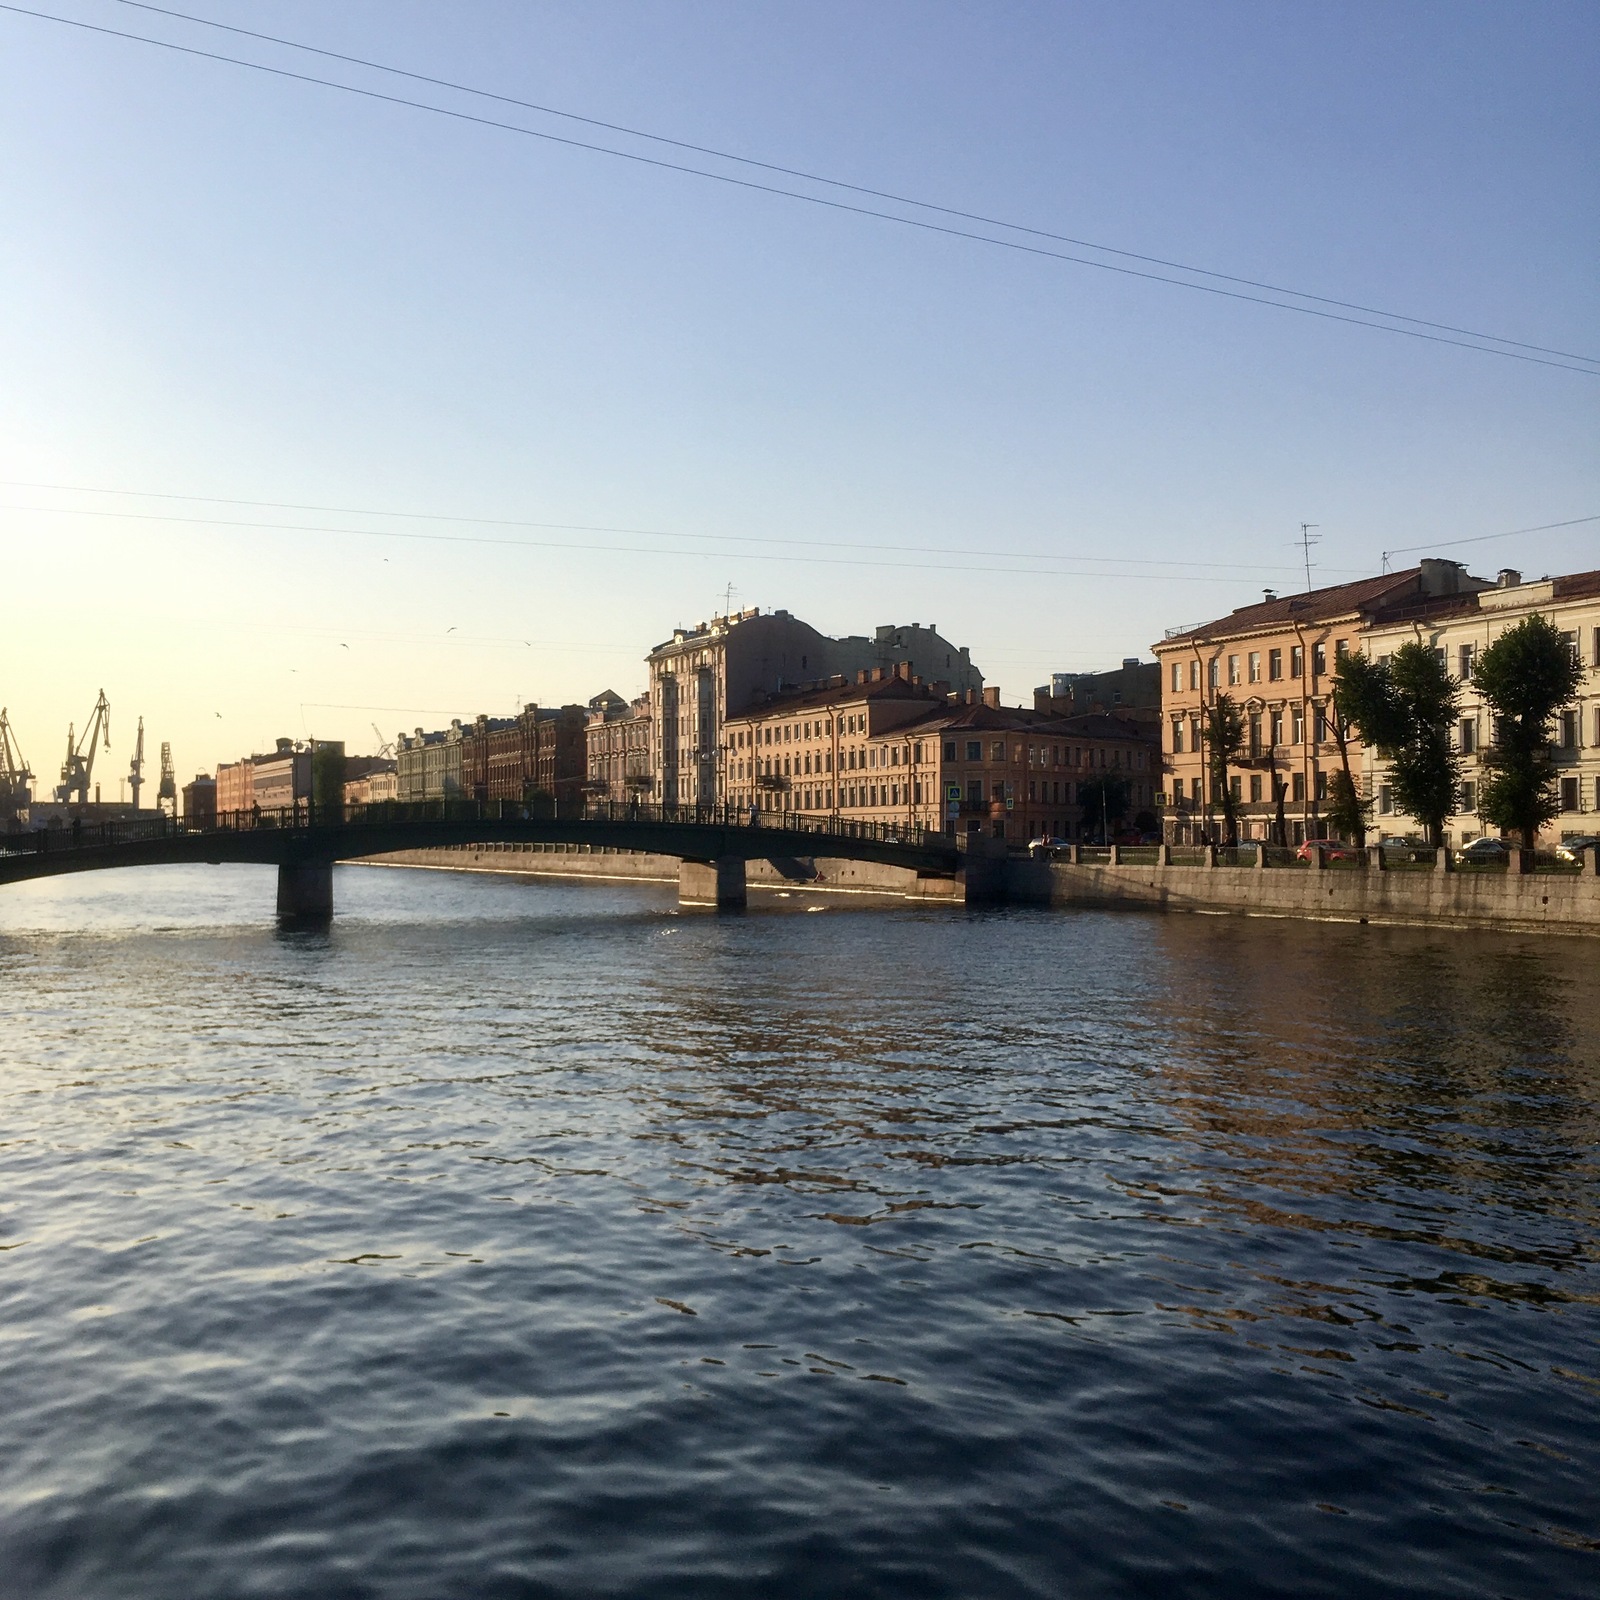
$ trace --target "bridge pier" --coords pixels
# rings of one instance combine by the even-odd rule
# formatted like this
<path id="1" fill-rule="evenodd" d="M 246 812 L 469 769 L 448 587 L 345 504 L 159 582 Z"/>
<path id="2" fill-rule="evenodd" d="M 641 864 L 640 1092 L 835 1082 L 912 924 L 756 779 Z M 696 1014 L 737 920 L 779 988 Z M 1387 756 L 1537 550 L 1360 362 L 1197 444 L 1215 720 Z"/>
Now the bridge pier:
<path id="1" fill-rule="evenodd" d="M 278 868 L 276 909 L 279 920 L 305 923 L 330 921 L 333 914 L 333 865 L 331 861 L 281 863 Z"/>
<path id="2" fill-rule="evenodd" d="M 713 908 L 720 910 L 744 909 L 747 903 L 746 864 L 742 857 L 723 857 L 712 861 L 682 860 L 680 864 L 679 899 L 680 906 Z"/>

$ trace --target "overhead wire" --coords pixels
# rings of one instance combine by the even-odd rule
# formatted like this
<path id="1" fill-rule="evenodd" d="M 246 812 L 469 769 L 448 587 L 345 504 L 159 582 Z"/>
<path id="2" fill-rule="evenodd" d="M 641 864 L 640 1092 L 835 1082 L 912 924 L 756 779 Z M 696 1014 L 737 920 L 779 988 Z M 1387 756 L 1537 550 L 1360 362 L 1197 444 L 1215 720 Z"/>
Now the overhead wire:
<path id="1" fill-rule="evenodd" d="M 588 524 L 579 524 L 300 503 L 105 488 L 24 480 L 0 480 L 0 487 L 32 488 L 60 492 L 332 514 L 453 523 L 474 526 L 506 527 L 751 544 L 770 544 L 828 549 L 861 550 L 864 540 L 832 540 L 764 535 L 706 533 Z M 1157 560 L 1129 557 L 1103 557 L 1079 554 L 1053 555 L 1046 552 L 987 549 L 983 552 L 994 559 L 1017 560 L 1074 561 L 1104 565 L 1185 567 L 1247 572 L 1296 571 L 1292 566 L 1268 567 L 1257 563 Z M 964 553 L 958 550 L 926 545 L 894 545 L 873 541 L 871 548 L 919 555 Z M 1 506 L 9 510 L 73 509 Z"/>
<path id="2" fill-rule="evenodd" d="M 1131 250 L 861 184 L 661 134 L 338 51 L 138 0 L 117 0 L 124 6 L 527 110 L 726 161 L 964 220 L 1240 285 L 1522 349 L 1599 365 L 1600 358 L 1439 322 Z"/>
<path id="3" fill-rule="evenodd" d="M 1319 319 L 1600 378 L 1600 368 L 1456 337 L 1329 310 L 1174 277 L 943 224 L 829 198 L 594 143 L 288 69 L 25 7 L 0 0 L 0 10 L 198 58 L 232 65 L 282 79 L 314 85 L 451 119 L 748 190 L 786 198 L 834 211 L 870 217 L 930 233 L 985 244 L 1022 254 L 1091 268 L 1116 275 L 1178 287 L 1234 301 L 1254 304 Z"/>

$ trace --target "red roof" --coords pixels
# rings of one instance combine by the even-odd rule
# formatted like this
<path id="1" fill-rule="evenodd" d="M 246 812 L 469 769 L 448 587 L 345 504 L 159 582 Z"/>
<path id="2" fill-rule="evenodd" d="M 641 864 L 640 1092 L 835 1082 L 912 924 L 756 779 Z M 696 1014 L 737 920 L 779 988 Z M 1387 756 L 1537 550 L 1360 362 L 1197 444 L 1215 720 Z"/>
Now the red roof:
<path id="1" fill-rule="evenodd" d="M 1227 616 L 1170 636 L 1157 645 L 1156 649 L 1188 641 L 1199 641 L 1303 623 L 1329 620 L 1345 615 L 1375 610 L 1416 593 L 1421 569 L 1414 568 L 1294 595 L 1285 595 L 1237 609 Z"/>

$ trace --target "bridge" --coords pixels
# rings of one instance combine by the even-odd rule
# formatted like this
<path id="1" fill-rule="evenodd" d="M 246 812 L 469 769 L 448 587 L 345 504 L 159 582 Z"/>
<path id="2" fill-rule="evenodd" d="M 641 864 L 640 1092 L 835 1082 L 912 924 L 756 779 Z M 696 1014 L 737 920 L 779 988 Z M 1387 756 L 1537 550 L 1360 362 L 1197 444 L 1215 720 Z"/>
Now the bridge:
<path id="1" fill-rule="evenodd" d="M 954 838 L 907 825 L 865 822 L 805 813 L 748 813 L 721 807 L 688 807 L 584 801 L 572 806 L 447 800 L 324 806 L 302 801 L 290 809 L 222 814 L 211 827 L 197 828 L 163 815 L 0 834 L 0 885 L 74 872 L 165 864 L 243 862 L 278 866 L 276 914 L 286 920 L 326 920 L 333 912 L 332 867 L 335 862 L 449 845 L 510 842 L 577 843 L 679 858 L 681 903 L 727 909 L 745 905 L 748 860 L 828 857 L 901 866 L 925 876 L 964 877 L 964 857 Z"/>

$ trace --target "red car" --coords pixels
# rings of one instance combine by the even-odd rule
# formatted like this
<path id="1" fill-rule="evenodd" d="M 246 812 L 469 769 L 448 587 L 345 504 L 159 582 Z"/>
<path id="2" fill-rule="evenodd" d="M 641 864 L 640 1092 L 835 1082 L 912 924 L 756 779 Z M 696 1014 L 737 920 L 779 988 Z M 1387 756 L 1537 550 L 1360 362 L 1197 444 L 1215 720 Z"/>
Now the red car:
<path id="1" fill-rule="evenodd" d="M 1313 849 L 1320 846 L 1324 853 L 1324 861 L 1339 861 L 1356 859 L 1358 853 L 1353 847 L 1338 840 L 1319 839 L 1321 840 L 1308 840 L 1296 849 L 1296 858 L 1303 861 L 1311 862 Z"/>

